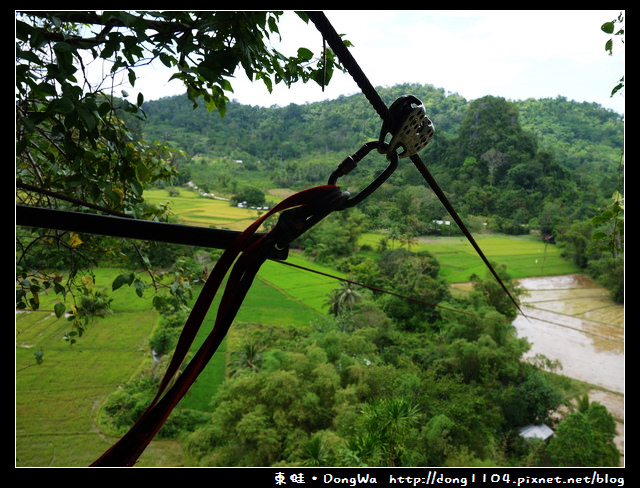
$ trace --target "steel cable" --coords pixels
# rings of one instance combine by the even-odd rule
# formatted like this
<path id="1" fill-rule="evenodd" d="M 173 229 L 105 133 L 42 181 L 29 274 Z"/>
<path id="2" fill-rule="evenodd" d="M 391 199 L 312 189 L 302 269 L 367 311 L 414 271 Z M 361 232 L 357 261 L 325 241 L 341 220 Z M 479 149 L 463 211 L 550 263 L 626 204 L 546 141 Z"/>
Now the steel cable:
<path id="1" fill-rule="evenodd" d="M 306 12 L 338 57 L 341 63 L 347 70 L 381 118 L 384 123 L 389 123 L 392 116 L 389 110 L 350 52 L 342 39 L 337 33 L 323 12 L 313 11 Z M 418 154 L 414 154 L 410 158 L 414 165 L 438 197 L 441 202 L 469 241 L 496 280 L 521 314 L 526 317 L 522 311 L 517 301 L 508 289 L 454 208 L 447 197 Z"/>

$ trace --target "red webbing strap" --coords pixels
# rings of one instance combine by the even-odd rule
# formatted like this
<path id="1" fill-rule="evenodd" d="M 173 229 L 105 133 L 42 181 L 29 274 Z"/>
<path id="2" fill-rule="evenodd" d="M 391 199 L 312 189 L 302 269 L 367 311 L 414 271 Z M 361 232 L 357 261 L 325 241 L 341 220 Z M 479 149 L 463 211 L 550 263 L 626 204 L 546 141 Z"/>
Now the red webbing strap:
<path id="1" fill-rule="evenodd" d="M 261 245 L 268 235 L 251 242 L 252 237 L 265 219 L 274 214 L 290 208 L 308 205 L 331 192 L 336 192 L 336 185 L 324 185 L 299 192 L 284 200 L 258 219 L 239 235 L 218 260 L 195 303 L 182 331 L 171 361 L 159 386 L 157 394 L 147 409 L 126 434 L 90 466 L 132 466 L 137 460 L 166 420 L 173 409 L 186 393 L 213 355 L 224 338 L 260 266 L 268 256 L 268 249 L 261 249 Z M 190 348 L 218 290 L 234 261 L 236 262 L 229 276 L 221 301 L 213 328 L 205 341 L 172 386 L 167 390 L 169 384 L 178 371 Z"/>

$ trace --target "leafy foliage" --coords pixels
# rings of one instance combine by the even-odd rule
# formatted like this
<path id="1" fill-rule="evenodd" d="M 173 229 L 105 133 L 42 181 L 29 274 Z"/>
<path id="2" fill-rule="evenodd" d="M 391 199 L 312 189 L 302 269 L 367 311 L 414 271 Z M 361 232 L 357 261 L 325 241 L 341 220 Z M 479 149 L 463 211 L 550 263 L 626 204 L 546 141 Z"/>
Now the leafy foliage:
<path id="1" fill-rule="evenodd" d="M 229 80 L 240 67 L 251 80 L 262 80 L 270 90 L 277 83 L 290 84 L 315 80 L 321 84 L 328 82 L 336 65 L 332 51 L 317 59 L 310 49 L 301 47 L 295 56 L 285 56 L 267 45 L 269 37 L 280 35 L 277 22 L 282 12 L 180 11 L 155 12 L 111 11 L 43 11 L 20 12 L 16 13 L 16 156 L 17 202 L 26 205 L 70 210 L 93 211 L 153 220 L 166 220 L 166 208 L 149 206 L 143 198 L 144 189 L 160 181 L 168 181 L 177 177 L 175 162 L 183 156 L 165 143 L 146 142 L 137 131 L 146 113 L 142 110 L 144 96 L 141 92 L 130 101 L 128 92 L 117 88 L 125 80 L 135 88 L 137 68 L 157 60 L 173 71 L 173 77 L 184 82 L 187 97 L 195 108 L 202 100 L 207 109 L 224 115 L 231 86 Z M 127 256 L 129 249 L 159 288 L 160 281 L 151 272 L 145 244 L 124 244 L 121 240 L 39 229 L 20 229 L 17 233 L 17 308 L 38 308 L 38 292 L 55 282 L 54 291 L 63 298 L 81 296 L 77 301 L 87 301 L 89 296 L 74 280 L 75 276 L 96 265 L 99 259 Z M 116 279 L 114 289 L 127 283 L 140 295 L 144 288 L 142 280 L 132 275 Z M 188 293 L 178 280 L 168 287 L 180 308 Z M 42 268 L 68 270 L 69 280 L 62 284 L 58 275 Z M 94 80 L 95 66 L 103 63 L 105 78 Z M 81 333 L 79 322 L 74 320 L 73 334 Z M 161 296 L 156 303 L 161 308 L 168 304 Z M 71 308 L 75 315 L 81 308 L 77 303 Z M 61 315 L 65 310 L 62 303 L 55 312 Z"/>
<path id="2" fill-rule="evenodd" d="M 499 447 L 502 438 L 528 422 L 549 421 L 549 415 L 564 400 L 559 392 L 547 382 L 537 369 L 519 360 L 528 347 L 524 341 L 516 338 L 508 321 L 498 327 L 499 316 L 445 316 L 436 328 L 425 332 L 407 332 L 392 326 L 377 305 L 365 299 L 352 309 L 349 319 L 354 326 L 347 330 L 342 327 L 339 317 L 316 323 L 315 329 L 298 330 L 295 336 L 279 334 L 261 354 L 260 368 L 227 378 L 215 397 L 211 422 L 192 433 L 185 445 L 190 464 L 201 466 L 328 465 L 342 466 L 461 465 L 490 463 L 501 457 L 515 455 L 506 447 Z M 273 336 L 265 326 L 257 326 L 254 332 L 245 329 L 246 344 L 254 344 L 257 337 Z M 482 313 L 485 305 L 471 306 L 476 313 Z"/>
<path id="3" fill-rule="evenodd" d="M 103 413 L 107 421 L 106 425 L 116 433 L 123 434 L 146 410 L 157 389 L 157 382 L 147 376 L 142 376 L 125 384 L 122 389 L 116 391 L 108 397 L 103 407 Z M 205 412 L 189 409 L 180 409 L 166 421 L 158 433 L 158 438 L 174 438 L 185 431 L 192 431 L 209 421 L 209 415 Z"/>
<path id="4" fill-rule="evenodd" d="M 619 466 L 619 454 L 613 442 L 615 434 L 615 423 L 605 407 L 598 403 L 594 402 L 584 412 L 578 411 L 571 414 L 559 425 L 555 435 L 551 440 L 548 447 L 548 453 L 555 466 Z"/>
<path id="5" fill-rule="evenodd" d="M 624 14 L 621 12 L 616 19 L 604 23 L 601 27 L 601 29 L 604 33 L 616 36 L 620 36 L 621 42 L 624 43 Z M 613 53 L 613 48 L 614 38 L 612 37 L 605 42 L 605 49 L 611 56 Z M 615 95 L 620 90 L 624 87 L 624 75 L 612 90 L 611 96 Z"/>

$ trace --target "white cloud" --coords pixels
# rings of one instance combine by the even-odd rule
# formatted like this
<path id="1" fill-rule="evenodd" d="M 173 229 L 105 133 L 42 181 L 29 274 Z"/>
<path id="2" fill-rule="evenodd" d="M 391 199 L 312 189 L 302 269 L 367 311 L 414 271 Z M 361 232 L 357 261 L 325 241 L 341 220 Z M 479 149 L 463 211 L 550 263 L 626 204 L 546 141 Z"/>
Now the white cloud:
<path id="1" fill-rule="evenodd" d="M 624 45 L 617 43 L 612 57 L 603 50 L 608 36 L 600 31 L 600 24 L 617 17 L 619 10 L 528 11 L 480 10 L 427 10 L 405 11 L 356 10 L 352 11 L 327 11 L 326 15 L 338 33 L 343 33 L 355 45 L 350 51 L 373 86 L 388 86 L 406 82 L 428 84 L 457 93 L 470 100 L 487 95 L 502 96 L 509 99 L 541 98 L 563 96 L 570 100 L 595 102 L 624 114 L 624 96 L 609 97 L 610 91 L 624 73 Z M 261 83 L 249 83 L 243 73 L 232 81 L 235 93 L 230 96 L 243 103 L 268 106 L 302 103 L 358 93 L 360 89 L 348 75 L 336 75 L 324 92 L 316 83 L 300 84 L 291 89 L 278 85 L 271 95 Z M 323 39 L 311 21 L 308 25 L 291 12 L 285 12 L 280 28 L 283 40 L 282 51 L 288 55 L 301 45 L 318 50 Z M 163 70 L 141 75 L 137 85 L 142 86 L 147 99 L 184 92 L 178 83 L 167 84 Z"/>

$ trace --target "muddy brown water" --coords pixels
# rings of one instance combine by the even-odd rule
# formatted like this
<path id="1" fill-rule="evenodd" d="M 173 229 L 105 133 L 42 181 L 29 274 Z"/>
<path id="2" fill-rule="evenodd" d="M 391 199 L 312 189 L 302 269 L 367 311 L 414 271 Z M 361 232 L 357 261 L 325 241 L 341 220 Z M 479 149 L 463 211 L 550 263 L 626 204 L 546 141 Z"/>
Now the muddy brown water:
<path id="1" fill-rule="evenodd" d="M 624 385 L 625 381 L 624 344 L 624 305 L 615 304 L 610 298 L 608 291 L 584 275 L 570 275 L 527 278 L 518 280 L 520 288 L 525 292 L 520 296 L 522 310 L 526 317 L 519 315 L 513 323 L 519 337 L 526 337 L 531 345 L 528 357 L 541 354 L 552 360 L 558 360 L 562 366 L 556 373 L 594 385 L 594 389 L 589 392 L 589 400 L 603 403 L 618 422 L 618 435 L 615 442 L 624 454 Z"/>
<path id="2" fill-rule="evenodd" d="M 619 393 L 624 393 L 624 307 L 611 301 L 608 292 L 584 275 L 567 275 L 520 279 L 519 286 L 526 291 L 521 297 L 522 309 L 526 317 L 518 316 L 514 323 L 519 336 L 527 338 L 532 346 L 528 355 L 543 354 L 550 359 L 558 359 L 562 365 L 561 374 Z"/>

